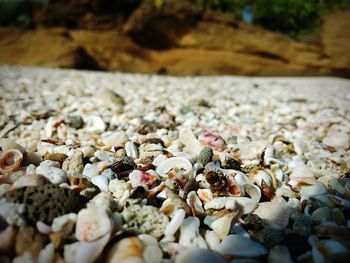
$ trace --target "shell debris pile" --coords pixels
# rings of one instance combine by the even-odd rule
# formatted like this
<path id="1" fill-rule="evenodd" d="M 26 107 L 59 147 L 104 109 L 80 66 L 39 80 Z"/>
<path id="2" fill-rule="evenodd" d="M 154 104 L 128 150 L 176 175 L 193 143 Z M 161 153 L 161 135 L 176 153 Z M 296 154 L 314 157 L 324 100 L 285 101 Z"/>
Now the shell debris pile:
<path id="1" fill-rule="evenodd" d="M 119 262 L 176 262 L 346 262 L 350 254 L 350 81 L 328 78 L 298 78 L 294 79 L 217 77 L 183 78 L 29 68 L 0 67 L 0 262 L 64 262 L 68 263 Z"/>

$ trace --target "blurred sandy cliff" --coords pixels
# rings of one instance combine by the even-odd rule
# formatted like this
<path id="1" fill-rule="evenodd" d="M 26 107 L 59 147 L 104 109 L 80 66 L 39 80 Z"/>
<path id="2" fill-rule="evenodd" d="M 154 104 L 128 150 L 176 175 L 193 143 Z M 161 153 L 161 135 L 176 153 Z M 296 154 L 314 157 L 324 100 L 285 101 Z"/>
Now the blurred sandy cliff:
<path id="1" fill-rule="evenodd" d="M 130 0 L 122 1 L 72 0 L 40 1 L 0 0 L 2 12 L 0 20 L 0 64 L 17 65 L 28 65 L 63 68 L 70 68 L 178 75 L 231 75 L 286 76 L 325 75 L 350 77 L 350 16 L 349 1 L 335 1 L 339 4 L 322 10 L 317 7 L 327 5 L 329 1 L 301 0 L 284 1 L 296 5 L 288 7 L 280 7 L 272 0 L 244 1 L 240 0 L 196 1 L 144 1 Z M 291 13 L 293 8 L 299 5 L 301 9 L 295 8 L 296 14 Z M 281 9 L 269 10 L 270 7 Z"/>

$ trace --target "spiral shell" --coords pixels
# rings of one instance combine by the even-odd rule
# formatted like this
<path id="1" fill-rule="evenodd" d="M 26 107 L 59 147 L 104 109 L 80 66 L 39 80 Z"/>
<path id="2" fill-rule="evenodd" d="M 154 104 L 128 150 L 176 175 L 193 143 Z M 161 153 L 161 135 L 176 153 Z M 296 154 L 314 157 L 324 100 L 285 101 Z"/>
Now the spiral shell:
<path id="1" fill-rule="evenodd" d="M 8 173 L 14 171 L 18 168 L 19 168 L 23 159 L 23 155 L 21 151 L 17 149 L 11 149 L 2 153 L 2 154 L 0 157 L 0 172 L 3 173 Z"/>

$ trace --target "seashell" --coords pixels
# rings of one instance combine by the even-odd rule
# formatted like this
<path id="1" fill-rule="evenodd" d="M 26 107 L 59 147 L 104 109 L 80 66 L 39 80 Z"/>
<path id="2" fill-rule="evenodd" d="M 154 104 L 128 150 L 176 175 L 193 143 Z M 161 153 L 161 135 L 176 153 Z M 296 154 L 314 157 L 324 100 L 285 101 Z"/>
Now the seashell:
<path id="1" fill-rule="evenodd" d="M 328 146 L 336 148 L 341 148 L 341 147 L 345 148 L 349 146 L 349 142 L 350 140 L 348 134 L 344 132 L 340 131 L 335 131 L 333 130 L 328 132 L 327 136 L 323 138 L 322 143 Z"/>
<path id="2" fill-rule="evenodd" d="M 233 234 L 234 235 L 229 235 L 224 238 L 220 244 L 217 250 L 220 254 L 227 255 L 237 256 L 250 257 L 254 257 L 258 256 L 265 255 L 269 252 L 268 251 L 265 247 L 258 243 L 248 238 L 239 235 Z"/>
<path id="3" fill-rule="evenodd" d="M 57 233 L 61 233 L 65 235 L 72 233 L 77 220 L 77 214 L 73 213 L 69 213 L 62 216 L 57 217 L 53 220 L 52 225 L 52 231 L 56 232 Z"/>
<path id="4" fill-rule="evenodd" d="M 210 189 L 198 189 L 197 192 L 197 194 L 200 200 L 204 203 L 208 202 L 212 200 L 213 200 L 213 195 Z"/>
<path id="5" fill-rule="evenodd" d="M 191 162 L 184 158 L 178 157 L 173 157 L 168 159 L 163 162 L 156 168 L 156 172 L 162 177 L 167 177 L 170 179 L 180 176 L 180 175 L 185 176 L 189 176 L 192 172 L 192 166 Z"/>
<path id="6" fill-rule="evenodd" d="M 100 191 L 104 192 L 108 192 L 108 185 L 109 183 L 107 178 L 103 176 L 99 175 L 100 176 L 95 176 L 91 178 L 91 182 L 95 185 L 100 189 Z"/>
<path id="7" fill-rule="evenodd" d="M 347 248 L 340 243 L 340 242 L 330 239 L 328 240 L 322 240 L 314 244 L 312 248 L 312 257 L 315 263 L 316 262 L 333 262 L 332 257 L 335 254 L 347 254 L 348 252 Z"/>
<path id="8" fill-rule="evenodd" d="M 226 144 L 224 140 L 217 134 L 211 132 L 207 132 L 203 134 L 201 134 L 198 138 L 198 140 L 204 143 L 208 146 L 212 148 L 217 151 L 223 151 L 226 146 Z"/>
<path id="9" fill-rule="evenodd" d="M 195 191 L 191 191 L 187 196 L 186 203 L 190 206 L 192 210 L 192 214 L 195 215 L 199 215 L 204 213 L 204 209 L 203 209 L 201 201 L 197 195 Z"/>
<path id="10" fill-rule="evenodd" d="M 327 192 L 327 191 L 326 187 L 319 183 L 313 185 L 312 186 L 302 187 L 300 191 L 299 191 L 301 199 L 302 200 L 300 201 L 309 199 L 311 197 L 326 194 Z"/>
<path id="11" fill-rule="evenodd" d="M 126 155 L 131 158 L 136 159 L 139 157 L 138 149 L 137 148 L 133 142 L 127 141 L 125 145 L 125 147 Z"/>
<path id="12" fill-rule="evenodd" d="M 40 251 L 40 252 L 38 256 L 37 262 L 39 263 L 43 263 L 52 262 L 54 261 L 55 253 L 55 249 L 53 244 L 51 243 L 47 245 Z"/>
<path id="13" fill-rule="evenodd" d="M 106 257 L 104 261 L 102 262 L 111 263 L 118 262 L 122 263 L 131 262 L 136 263 L 140 263 L 144 262 L 142 258 L 143 254 L 143 250 L 141 241 L 139 238 L 135 237 L 127 237 L 122 239 L 112 246 L 108 252 Z"/>
<path id="14" fill-rule="evenodd" d="M 39 232 L 43 234 L 48 235 L 52 233 L 52 229 L 51 226 L 48 225 L 40 221 L 37 221 L 36 223 L 36 227 Z"/>
<path id="15" fill-rule="evenodd" d="M 217 248 L 220 244 L 220 239 L 218 238 L 216 233 L 214 232 L 216 231 L 207 231 L 205 235 L 205 239 L 208 245 L 211 250 L 217 250 Z"/>
<path id="16" fill-rule="evenodd" d="M 185 146 L 183 150 L 188 153 L 195 156 L 199 155 L 203 147 L 192 132 L 191 130 L 185 129 L 181 129 L 179 132 L 179 139 L 181 143 L 185 145 Z"/>
<path id="17" fill-rule="evenodd" d="M 255 209 L 254 213 L 264 220 L 269 224 L 273 226 L 276 226 L 280 228 L 286 228 L 289 222 L 289 219 L 291 212 L 290 208 L 286 206 L 285 202 L 275 200 L 271 202 L 267 202 L 259 203 L 257 208 Z"/>
<path id="18" fill-rule="evenodd" d="M 19 150 L 23 155 L 26 152 L 24 148 L 20 145 L 14 141 L 10 139 L 2 138 L 0 140 L 0 147 L 2 152 L 5 152 L 9 150 L 14 149 Z"/>
<path id="19" fill-rule="evenodd" d="M 47 180 L 44 176 L 35 174 L 31 175 L 26 175 L 21 177 L 12 184 L 11 189 L 14 189 L 29 186 L 37 186 L 47 184 Z"/>
<path id="20" fill-rule="evenodd" d="M 199 231 L 200 220 L 196 217 L 187 217 L 183 222 L 181 225 L 180 229 L 179 244 L 186 247 L 191 248 L 191 247 L 200 248 L 207 248 L 207 245 L 204 239 L 200 236 Z"/>
<path id="21" fill-rule="evenodd" d="M 17 149 L 9 149 L 9 150 L 2 152 L 1 156 L 0 157 L 0 172 L 3 173 L 10 173 L 14 171 L 19 168 L 23 159 L 23 155 L 21 151 Z"/>
<path id="22" fill-rule="evenodd" d="M 65 172 L 61 169 L 60 168 L 45 166 L 41 166 L 41 165 L 36 168 L 36 173 L 39 174 L 43 175 L 45 178 L 53 184 L 59 185 L 60 184 L 65 182 L 67 177 Z"/>
<path id="23" fill-rule="evenodd" d="M 128 140 L 128 137 L 124 131 L 117 131 L 105 136 L 102 140 L 102 142 L 104 145 L 112 147 L 113 146 L 119 146 L 123 147 Z"/>
<path id="24" fill-rule="evenodd" d="M 160 249 L 158 245 L 151 245 L 145 247 L 142 254 L 142 257 L 145 263 L 161 263 L 163 258 L 163 253 L 161 249 Z"/>
<path id="25" fill-rule="evenodd" d="M 270 251 L 268 257 L 268 262 L 271 263 L 278 263 L 282 262 L 289 263 L 293 263 L 293 261 L 290 255 L 288 248 L 284 246 L 278 246 L 280 245 L 273 247 Z"/>
<path id="26" fill-rule="evenodd" d="M 238 207 L 241 211 L 242 215 L 248 214 L 254 211 L 257 206 L 257 205 L 256 201 L 250 198 L 244 197 L 227 197 L 225 204 L 225 208 L 228 209 L 234 210 L 235 208 L 235 206 L 231 207 L 233 206 L 230 205 L 232 201 L 233 201 L 237 203 Z"/>
<path id="27" fill-rule="evenodd" d="M 179 254 L 175 259 L 175 263 L 211 263 L 215 262 L 216 263 L 225 263 L 226 261 L 224 258 L 211 251 L 205 249 L 199 248 L 191 248 L 181 251 Z"/>
<path id="28" fill-rule="evenodd" d="M 76 259 L 72 262 L 79 263 L 91 263 L 95 262 L 95 261 L 102 252 L 108 241 L 111 235 L 107 234 L 102 237 L 94 241 L 88 242 L 82 242 L 74 243 L 71 245 L 76 245 L 76 252 L 74 257 L 72 258 Z M 66 254 L 65 257 L 66 262 L 71 262 L 66 260 Z M 65 251 L 63 252 L 66 252 L 66 247 L 65 245 Z"/>
<path id="29" fill-rule="evenodd" d="M 260 170 L 255 176 L 255 178 L 257 181 L 259 186 L 261 187 L 262 185 L 262 181 L 264 181 L 268 186 L 272 186 L 272 178 L 270 174 L 269 174 L 265 171 Z"/>
<path id="30" fill-rule="evenodd" d="M 311 214 L 311 216 L 312 220 L 318 224 L 319 224 L 325 221 L 333 219 L 332 218 L 332 209 L 328 207 L 321 207 L 317 209 Z"/>
<path id="31" fill-rule="evenodd" d="M 94 208 L 87 208 L 80 210 L 77 216 L 76 230 L 75 233 L 76 238 L 80 241 L 93 241 L 111 232 L 112 230 L 112 223 L 105 209 L 102 207 L 95 206 Z"/>
<path id="32" fill-rule="evenodd" d="M 173 217 L 170 222 L 167 226 L 164 232 L 164 235 L 167 236 L 173 236 L 179 228 L 183 221 L 186 215 L 186 214 L 185 210 L 181 209 L 179 209 L 174 213 Z"/>
<path id="33" fill-rule="evenodd" d="M 261 198 L 261 190 L 258 186 L 251 184 L 248 183 L 243 185 L 244 192 L 258 204 Z"/>
<path id="34" fill-rule="evenodd" d="M 236 210 L 236 211 L 229 213 L 219 218 L 212 223 L 211 223 L 210 227 L 214 230 L 217 235 L 218 238 L 222 240 L 224 238 L 229 234 L 231 227 L 237 221 L 239 217 L 239 210 Z"/>

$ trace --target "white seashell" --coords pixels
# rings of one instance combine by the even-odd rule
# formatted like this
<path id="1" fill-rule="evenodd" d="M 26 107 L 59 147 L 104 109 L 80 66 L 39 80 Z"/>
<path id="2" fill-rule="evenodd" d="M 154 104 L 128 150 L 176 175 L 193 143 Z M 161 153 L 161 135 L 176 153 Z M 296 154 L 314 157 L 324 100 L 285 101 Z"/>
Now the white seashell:
<path id="1" fill-rule="evenodd" d="M 326 263 L 327 262 L 332 262 L 332 255 L 335 254 L 345 254 L 348 252 L 347 248 L 337 241 L 329 239 L 330 240 L 322 240 L 314 244 L 312 250 L 312 255 L 314 262 Z"/>
<path id="2" fill-rule="evenodd" d="M 131 263 L 129 262 L 136 263 L 143 263 L 142 255 L 143 253 L 142 244 L 140 240 L 136 237 L 127 237 L 122 239 L 112 246 L 110 250 L 108 251 L 106 260 L 103 262 L 108 263 L 116 263 L 114 262 L 123 263 Z"/>
<path id="3" fill-rule="evenodd" d="M 138 150 L 134 143 L 129 141 L 127 141 L 125 145 L 125 149 L 126 153 L 127 156 L 133 158 L 133 159 L 137 159 L 139 157 Z"/>
<path id="4" fill-rule="evenodd" d="M 178 209 L 174 214 L 174 215 L 170 222 L 167 226 L 164 232 L 165 237 L 166 236 L 170 236 L 174 235 L 179 228 L 182 223 L 183 222 L 186 215 L 186 213 L 184 209 Z"/>
<path id="5" fill-rule="evenodd" d="M 37 262 L 39 263 L 43 263 L 52 262 L 54 261 L 55 253 L 55 249 L 53 244 L 51 243 L 47 245 L 40 251 L 40 252 L 38 256 Z"/>
<path id="6" fill-rule="evenodd" d="M 208 245 L 211 250 L 217 250 L 217 248 L 220 244 L 220 240 L 215 232 L 216 231 L 207 231 L 205 235 L 205 239 Z"/>
<path id="7" fill-rule="evenodd" d="M 259 203 L 257 208 L 255 209 L 254 213 L 271 225 L 276 226 L 280 228 L 284 228 L 288 225 L 291 212 L 290 208 L 289 208 L 285 202 L 273 200 L 274 201 L 268 202 Z"/>
<path id="8" fill-rule="evenodd" d="M 41 165 L 37 167 L 36 172 L 37 174 L 41 174 L 53 184 L 57 184 L 57 185 L 65 182 L 66 180 L 66 174 L 63 170 L 59 168 L 46 166 L 41 166 Z"/>
<path id="9" fill-rule="evenodd" d="M 225 197 L 218 197 L 211 200 L 206 203 L 205 202 L 204 209 L 206 210 L 210 209 L 219 210 L 223 209 L 225 207 L 225 203 L 226 199 Z"/>
<path id="10" fill-rule="evenodd" d="M 180 230 L 179 244 L 186 247 L 190 248 L 191 247 L 203 248 L 207 248 L 207 245 L 204 239 L 200 236 L 199 231 L 200 220 L 196 217 L 187 217 L 183 222 L 181 225 Z"/>
<path id="11" fill-rule="evenodd" d="M 349 142 L 350 140 L 348 134 L 344 132 L 340 131 L 336 131 L 332 130 L 333 131 L 329 131 L 326 137 L 324 137 L 322 141 L 325 145 L 337 148 L 343 147 L 344 148 L 349 146 Z"/>
<path id="12" fill-rule="evenodd" d="M 65 235 L 71 234 L 73 230 L 77 220 L 77 214 L 73 213 L 69 213 L 59 217 L 54 218 L 53 222 L 52 223 L 52 231 L 62 233 Z"/>
<path id="13" fill-rule="evenodd" d="M 191 130 L 185 129 L 181 129 L 179 132 L 179 138 L 181 142 L 181 143 L 185 145 L 184 150 L 185 152 L 190 153 L 190 154 L 195 156 L 199 155 L 200 151 L 202 150 L 204 146 L 200 143 L 192 132 Z"/>
<path id="14" fill-rule="evenodd" d="M 84 120 L 86 123 L 86 129 L 88 132 L 95 133 L 100 133 L 104 132 L 107 127 L 106 124 L 102 118 L 98 116 L 90 116 Z"/>
<path id="15" fill-rule="evenodd" d="M 311 186 L 303 187 L 301 188 L 300 193 L 301 201 L 309 199 L 311 197 L 326 194 L 327 192 L 327 191 L 326 187 L 319 183 L 316 184 Z"/>
<path id="16" fill-rule="evenodd" d="M 142 255 L 145 262 L 146 263 L 158 263 L 162 262 L 163 254 L 162 250 L 160 249 L 158 245 L 149 245 L 151 246 L 146 246 L 146 247 L 143 251 Z"/>
<path id="17" fill-rule="evenodd" d="M 157 167 L 168 158 L 164 155 L 162 154 L 160 154 L 156 157 L 155 158 L 152 163 L 154 165 Z"/>
<path id="18" fill-rule="evenodd" d="M 204 213 L 204 211 L 201 200 L 200 200 L 195 191 L 190 191 L 192 192 L 188 193 L 186 201 L 189 206 L 198 214 Z"/>
<path id="19" fill-rule="evenodd" d="M 162 162 L 156 169 L 156 171 L 160 176 L 165 177 L 173 176 L 179 173 L 182 175 L 186 175 L 189 176 L 192 172 L 192 166 L 191 162 L 184 158 L 178 157 L 172 157 Z"/>
<path id="20" fill-rule="evenodd" d="M 108 185 L 109 183 L 107 178 L 103 176 L 99 175 L 97 176 L 95 176 L 91 178 L 91 182 L 95 185 L 103 192 L 108 192 Z"/>
<path id="21" fill-rule="evenodd" d="M 260 201 L 261 197 L 261 190 L 258 186 L 251 184 L 248 183 L 243 185 L 244 192 L 250 196 L 257 204 Z"/>
<path id="22" fill-rule="evenodd" d="M 242 186 L 247 183 L 248 183 L 249 179 L 247 175 L 242 172 L 234 170 L 236 174 L 234 177 L 234 178 L 238 185 L 239 184 L 241 186 Z"/>
<path id="23" fill-rule="evenodd" d="M 124 146 L 127 141 L 128 141 L 128 137 L 125 132 L 121 131 L 117 131 L 110 134 L 101 140 L 104 145 L 112 147 L 113 146 Z"/>
<path id="24" fill-rule="evenodd" d="M 299 177 L 306 178 L 314 178 L 314 175 L 312 169 L 304 163 L 304 161 L 298 156 L 294 156 L 292 162 L 291 160 L 288 164 L 288 166 L 291 171 L 290 179 L 301 178 Z"/>
<path id="25" fill-rule="evenodd" d="M 41 175 L 34 174 L 30 175 L 26 175 L 22 176 L 12 184 L 11 189 L 11 190 L 14 189 L 29 186 L 36 186 L 43 185 L 47 183 L 47 179 L 43 176 Z"/>
<path id="26" fill-rule="evenodd" d="M 111 232 L 112 230 L 112 223 L 105 209 L 101 207 L 96 206 L 92 208 L 88 208 L 80 210 L 77 216 L 77 221 L 75 234 L 76 238 L 80 241 L 92 241 L 97 239 Z"/>
<path id="27" fill-rule="evenodd" d="M 239 235 L 233 234 L 235 235 L 229 235 L 224 238 L 219 246 L 217 251 L 222 254 L 225 255 L 239 256 L 248 257 L 252 257 L 264 255 L 268 253 L 268 251 L 265 247 L 258 243 L 248 238 Z"/>
<path id="28" fill-rule="evenodd" d="M 221 217 L 213 222 L 210 226 L 215 232 L 217 234 L 218 238 L 222 240 L 225 237 L 229 234 L 231 227 L 232 224 L 238 219 L 239 211 L 235 211 L 237 212 L 232 212 Z"/>
<path id="29" fill-rule="evenodd" d="M 111 235 L 107 234 L 102 237 L 94 241 L 90 242 L 79 242 L 76 250 L 75 259 L 74 263 L 93 263 L 102 252 L 110 237 L 110 236 Z"/>
<path id="30" fill-rule="evenodd" d="M 235 207 L 231 207 L 229 201 L 234 201 L 237 203 L 238 207 L 241 211 L 242 215 L 248 214 L 254 211 L 257 206 L 257 202 L 253 199 L 245 197 L 227 197 L 227 200 L 225 204 L 225 208 L 227 209 L 231 209 L 231 210 L 235 209 Z"/>
<path id="31" fill-rule="evenodd" d="M 43 234 L 47 235 L 51 233 L 52 233 L 52 229 L 51 226 L 48 225 L 40 221 L 37 221 L 36 224 L 36 226 L 39 232 Z"/>
<path id="32" fill-rule="evenodd" d="M 226 260 L 213 252 L 208 250 L 195 248 L 192 248 L 184 250 L 175 258 L 175 263 L 224 263 L 227 261 Z"/>
<path id="33" fill-rule="evenodd" d="M 90 179 L 94 177 L 99 175 L 98 167 L 96 165 L 90 164 L 89 163 L 85 165 L 83 172 L 83 176 Z"/>
<path id="34" fill-rule="evenodd" d="M 255 178 L 258 182 L 259 186 L 263 185 L 262 184 L 262 181 L 265 181 L 266 184 L 270 186 L 272 186 L 272 180 L 271 176 L 266 172 L 261 170 L 256 174 Z"/>

